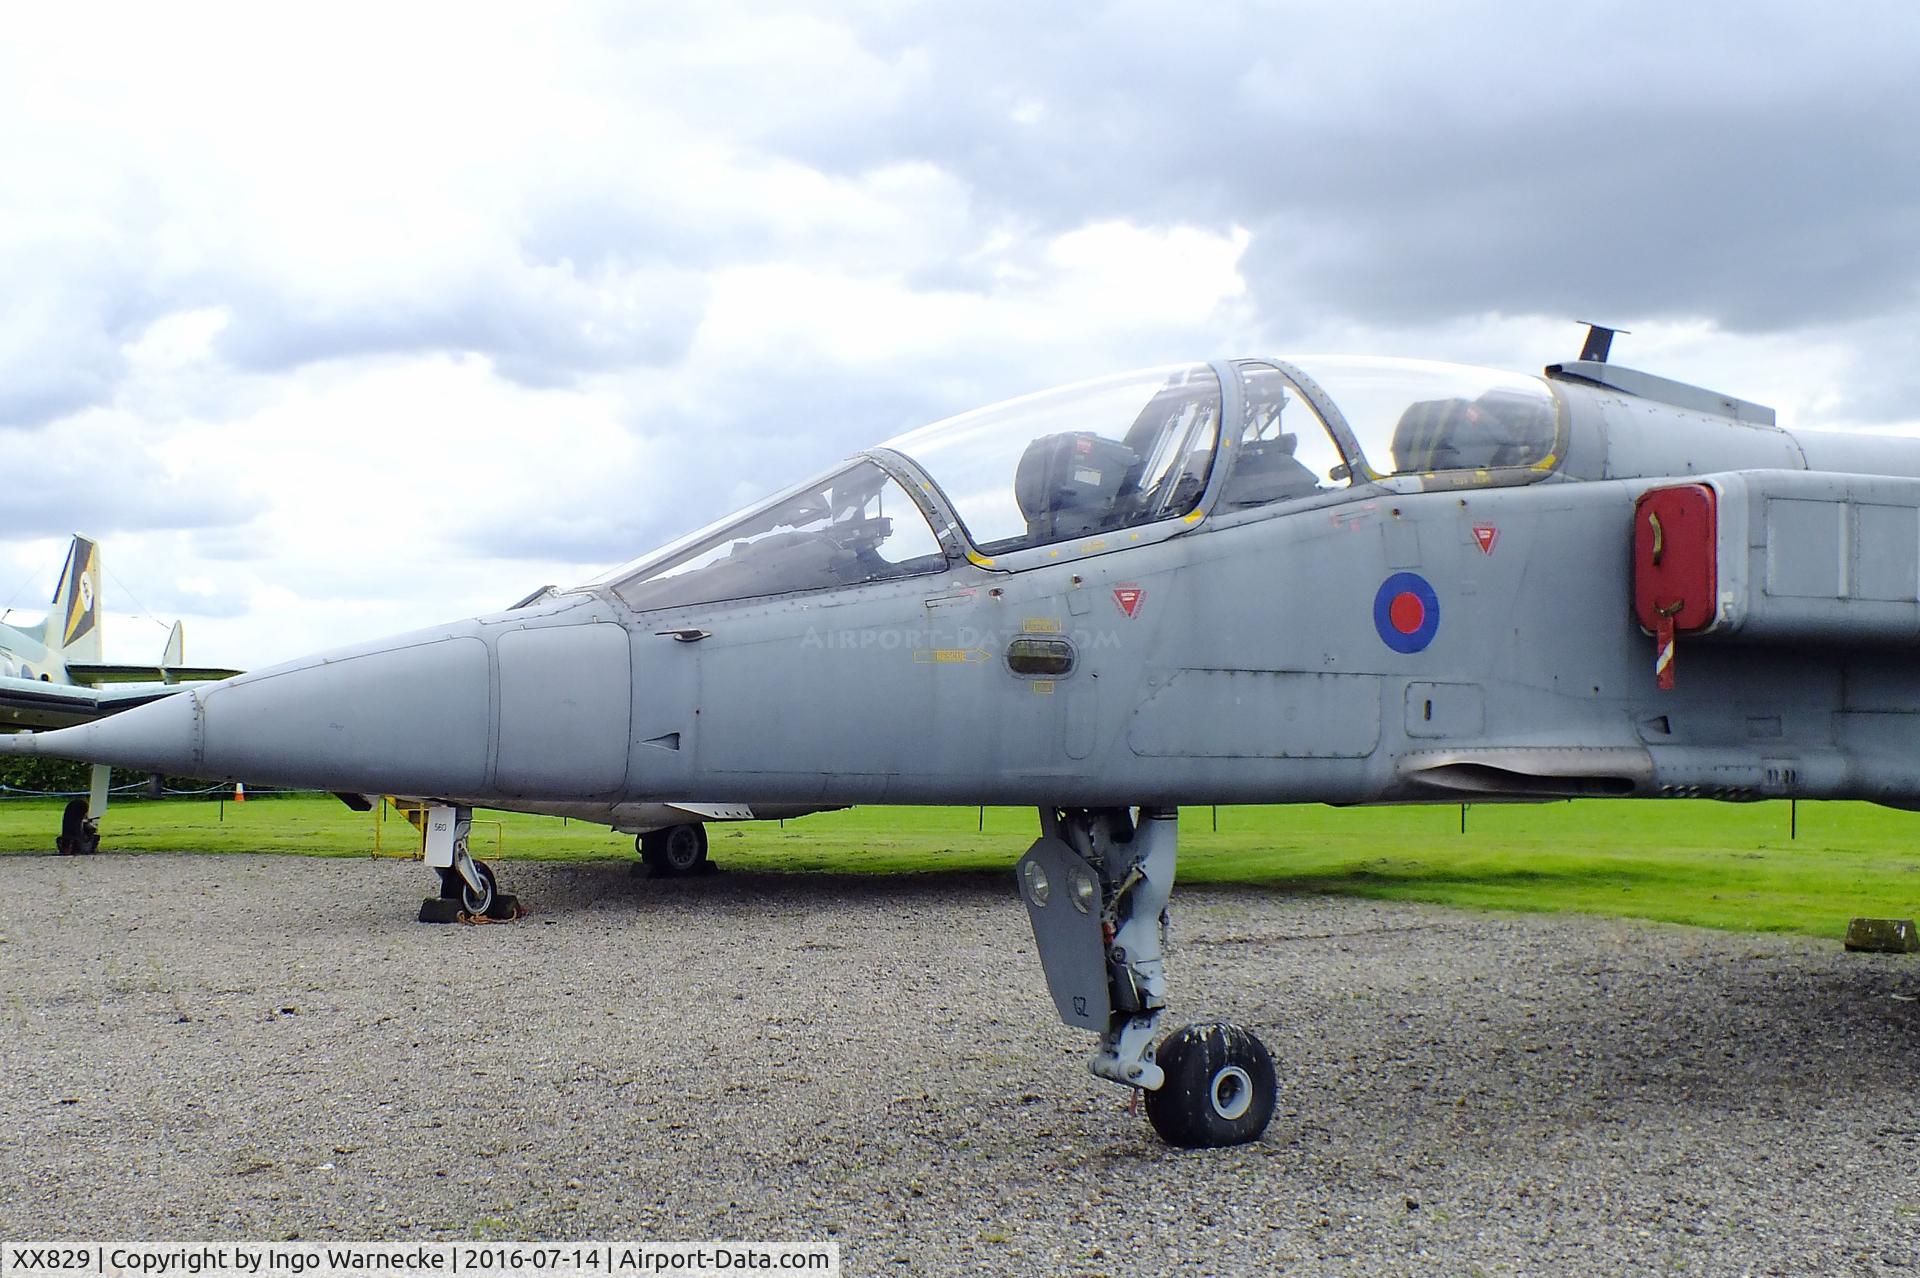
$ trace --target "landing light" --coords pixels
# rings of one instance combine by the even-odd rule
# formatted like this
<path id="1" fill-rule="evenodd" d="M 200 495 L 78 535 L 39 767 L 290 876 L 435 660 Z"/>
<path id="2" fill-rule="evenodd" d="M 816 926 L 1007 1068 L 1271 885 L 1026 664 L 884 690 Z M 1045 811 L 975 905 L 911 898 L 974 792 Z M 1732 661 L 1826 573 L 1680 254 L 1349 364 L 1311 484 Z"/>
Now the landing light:
<path id="1" fill-rule="evenodd" d="M 1033 905 L 1037 907 L 1045 907 L 1050 897 L 1050 884 L 1046 874 L 1037 862 L 1028 861 L 1023 871 L 1027 893 Z"/>
<path id="2" fill-rule="evenodd" d="M 1097 888 L 1092 878 L 1087 872 L 1076 867 L 1070 873 L 1070 882 L 1071 898 L 1077 910 L 1084 914 L 1089 913 L 1092 905 L 1097 898 Z"/>

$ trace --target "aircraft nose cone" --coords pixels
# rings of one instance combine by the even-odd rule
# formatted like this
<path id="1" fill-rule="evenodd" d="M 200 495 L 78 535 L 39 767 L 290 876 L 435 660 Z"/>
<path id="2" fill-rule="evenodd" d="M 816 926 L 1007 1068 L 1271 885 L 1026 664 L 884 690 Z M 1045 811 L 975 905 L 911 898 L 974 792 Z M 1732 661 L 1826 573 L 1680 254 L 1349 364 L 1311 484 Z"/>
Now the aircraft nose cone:
<path id="1" fill-rule="evenodd" d="M 203 706 L 201 775 L 335 790 L 444 795 L 476 794 L 485 788 L 490 704 L 487 646 L 477 635 L 457 635 L 314 661 L 217 685 L 197 695 Z"/>
<path id="2" fill-rule="evenodd" d="M 246 780 L 308 788 L 381 793 L 471 795 L 485 789 L 490 705 L 487 646 L 474 635 L 441 635 L 305 661 L 193 689 L 98 722 L 40 735 L 31 750 L 10 750 L 210 779 Z"/>
<path id="3" fill-rule="evenodd" d="M 196 762 L 199 711 L 194 692 L 188 691 L 119 714 L 111 718 L 53 731 L 0 737 L 0 753 L 44 755 L 129 768 L 193 775 L 189 765 Z"/>

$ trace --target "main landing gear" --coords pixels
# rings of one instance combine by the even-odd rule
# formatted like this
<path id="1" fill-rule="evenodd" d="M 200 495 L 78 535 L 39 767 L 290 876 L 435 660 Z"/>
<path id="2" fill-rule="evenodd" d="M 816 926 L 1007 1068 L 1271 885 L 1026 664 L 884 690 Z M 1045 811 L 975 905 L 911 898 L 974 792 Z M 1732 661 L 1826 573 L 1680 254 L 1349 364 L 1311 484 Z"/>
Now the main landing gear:
<path id="1" fill-rule="evenodd" d="M 689 822 L 651 831 L 636 837 L 636 849 L 646 870 L 656 877 L 681 877 L 701 874 L 709 869 L 707 835 L 702 822 Z"/>
<path id="2" fill-rule="evenodd" d="M 1245 1028 L 1222 1024 L 1190 1025 L 1175 1031 L 1154 1048 L 1153 1038 L 1165 1007 L 1164 945 L 1177 851 L 1177 809 L 1142 807 L 1137 825 L 1128 809 L 1041 809 L 1042 834 L 1015 867 L 1050 992 L 1063 1022 L 1100 1034 L 1099 1047 L 1087 1062 L 1092 1073 L 1144 1093 L 1148 1119 L 1162 1138 L 1179 1147 L 1214 1147 L 1249 1142 L 1261 1136 L 1275 1108 L 1276 1082 L 1271 1056 L 1259 1039 Z"/>

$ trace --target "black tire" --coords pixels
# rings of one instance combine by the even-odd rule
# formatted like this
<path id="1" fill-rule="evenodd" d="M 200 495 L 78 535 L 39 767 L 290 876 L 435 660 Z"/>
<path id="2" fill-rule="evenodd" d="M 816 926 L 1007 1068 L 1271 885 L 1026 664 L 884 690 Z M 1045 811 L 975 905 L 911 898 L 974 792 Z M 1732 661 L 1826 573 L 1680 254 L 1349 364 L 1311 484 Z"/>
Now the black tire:
<path id="1" fill-rule="evenodd" d="M 684 877 L 700 873 L 707 863 L 708 842 L 703 823 L 685 823 L 650 832 L 642 836 L 640 842 L 642 859 L 655 874 L 665 877 Z"/>
<path id="2" fill-rule="evenodd" d="M 56 842 L 56 850 L 61 855 L 85 855 L 97 852 L 99 842 L 96 825 L 88 816 L 89 806 L 84 800 L 74 799 L 64 806 L 61 833 Z"/>
<path id="3" fill-rule="evenodd" d="M 492 907 L 498 895 L 496 878 L 486 862 L 475 860 L 473 865 L 482 886 L 478 891 L 462 879 L 460 897 L 463 909 L 470 915 L 478 916 L 486 914 Z"/>
<path id="4" fill-rule="evenodd" d="M 1157 1047 L 1156 1062 L 1167 1075 L 1162 1087 L 1145 1093 L 1146 1114 L 1155 1130 L 1169 1144 L 1184 1148 L 1211 1148 L 1246 1143 L 1258 1139 L 1270 1121 L 1275 1105 L 1277 1087 L 1271 1054 L 1251 1031 L 1227 1023 L 1187 1025 L 1173 1032 Z"/>

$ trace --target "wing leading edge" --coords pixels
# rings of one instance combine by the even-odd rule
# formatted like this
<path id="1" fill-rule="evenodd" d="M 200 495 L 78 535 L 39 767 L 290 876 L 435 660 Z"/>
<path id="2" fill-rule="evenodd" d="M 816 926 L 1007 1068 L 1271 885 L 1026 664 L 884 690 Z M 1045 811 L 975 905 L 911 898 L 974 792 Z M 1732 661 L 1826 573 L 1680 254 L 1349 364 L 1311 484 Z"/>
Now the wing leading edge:
<path id="1" fill-rule="evenodd" d="M 66 727 L 89 722 L 126 709 L 146 704 L 185 690 L 182 686 L 151 683 L 105 689 L 0 676 L 0 731 L 15 729 L 44 729 Z"/>

